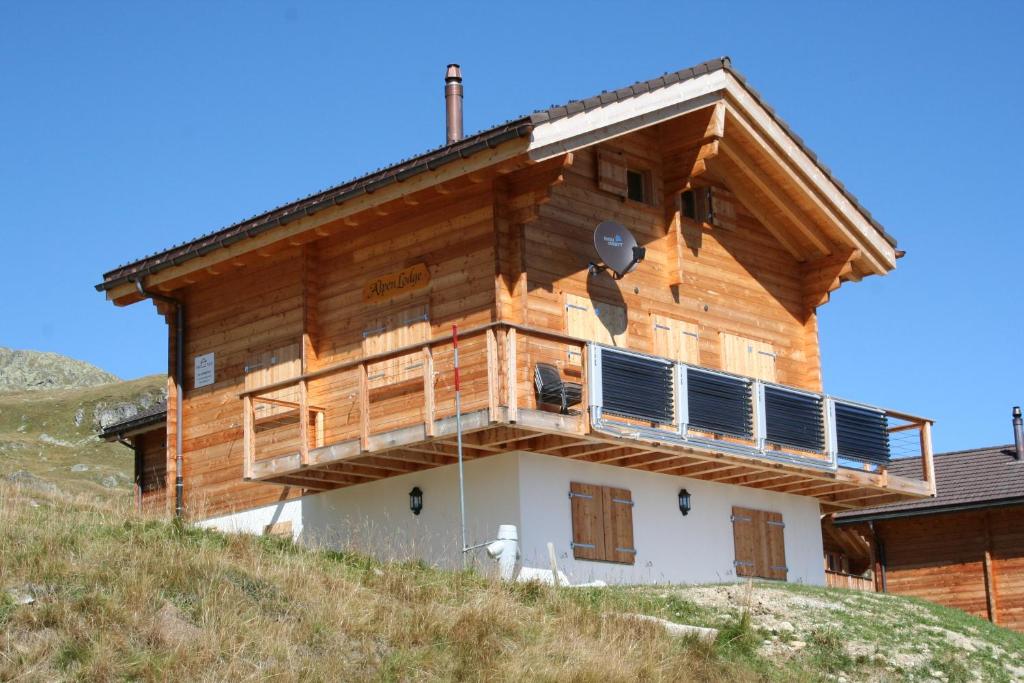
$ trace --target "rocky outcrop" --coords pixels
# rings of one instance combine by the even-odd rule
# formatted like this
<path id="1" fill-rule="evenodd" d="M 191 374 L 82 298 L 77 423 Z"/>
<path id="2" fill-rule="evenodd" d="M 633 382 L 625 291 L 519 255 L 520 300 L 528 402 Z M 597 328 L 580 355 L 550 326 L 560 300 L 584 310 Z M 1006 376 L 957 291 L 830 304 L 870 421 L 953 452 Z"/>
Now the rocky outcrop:
<path id="1" fill-rule="evenodd" d="M 99 401 L 92 407 L 93 427 L 97 432 L 111 425 L 129 420 L 148 412 L 161 409 L 166 401 L 166 387 L 161 387 L 141 392 L 130 399 L 115 402 L 107 401 Z M 76 424 L 79 419 L 76 413 Z"/>
<path id="2" fill-rule="evenodd" d="M 0 392 L 90 387 L 120 381 L 117 377 L 90 364 L 54 353 L 11 349 L 0 347 Z"/>

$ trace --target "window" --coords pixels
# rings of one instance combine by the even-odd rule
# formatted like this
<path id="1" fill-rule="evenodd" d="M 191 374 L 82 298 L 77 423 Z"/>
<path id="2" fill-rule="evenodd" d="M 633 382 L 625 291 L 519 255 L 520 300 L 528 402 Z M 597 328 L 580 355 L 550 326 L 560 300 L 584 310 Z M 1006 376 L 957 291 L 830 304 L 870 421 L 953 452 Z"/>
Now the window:
<path id="1" fill-rule="evenodd" d="M 644 203 L 648 203 L 647 177 L 645 173 L 641 171 L 631 169 L 627 169 L 626 174 L 627 198 L 633 201 Z"/>
<path id="2" fill-rule="evenodd" d="M 735 552 L 735 572 L 737 577 L 757 577 L 769 579 L 786 580 L 788 571 L 785 560 L 784 531 L 785 525 L 781 513 L 749 509 L 733 506 L 732 511 L 732 518 Z"/>
<path id="3" fill-rule="evenodd" d="M 699 341 L 698 328 L 696 324 L 652 313 L 651 318 L 652 324 L 653 354 L 676 361 L 694 364 L 699 363 Z"/>
<path id="4" fill-rule="evenodd" d="M 430 339 L 430 327 L 428 309 L 426 303 L 405 309 L 392 314 L 383 316 L 373 321 L 369 327 L 363 331 L 363 350 L 364 356 L 374 355 L 417 344 L 424 343 Z M 370 388 L 374 388 L 422 378 L 423 365 L 421 350 L 412 350 L 406 353 L 371 363 L 367 367 L 367 376 Z"/>
<path id="5" fill-rule="evenodd" d="M 630 490 L 575 482 L 571 482 L 569 495 L 571 504 L 573 555 L 575 559 L 631 564 L 635 562 L 636 551 L 633 539 L 632 509 L 634 505 Z"/>
<path id="6" fill-rule="evenodd" d="M 700 223 L 715 224 L 712 187 L 702 187 L 684 191 L 680 196 L 680 210 L 683 217 Z"/>
<path id="7" fill-rule="evenodd" d="M 597 184 L 599 189 L 621 198 L 650 205 L 654 204 L 650 171 L 642 168 L 630 168 L 624 153 L 620 151 L 607 149 L 599 149 L 597 153 Z"/>
<path id="8" fill-rule="evenodd" d="M 725 371 L 770 382 L 776 382 L 776 359 L 777 355 L 772 345 L 766 342 L 754 340 L 727 333 L 721 333 L 722 364 Z"/>

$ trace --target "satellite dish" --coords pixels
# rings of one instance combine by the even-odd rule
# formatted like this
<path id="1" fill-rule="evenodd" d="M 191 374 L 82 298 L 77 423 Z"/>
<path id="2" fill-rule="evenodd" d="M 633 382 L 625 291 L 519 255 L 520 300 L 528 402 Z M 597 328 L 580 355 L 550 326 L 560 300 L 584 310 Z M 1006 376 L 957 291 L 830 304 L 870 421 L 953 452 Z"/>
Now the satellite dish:
<path id="1" fill-rule="evenodd" d="M 601 221 L 594 230 L 594 242 L 595 248 L 604 265 L 590 264 L 590 273 L 595 274 L 606 269 L 612 271 L 614 279 L 620 279 L 635 268 L 645 257 L 646 249 L 637 245 L 637 241 L 628 229 L 621 224 L 614 221 Z"/>

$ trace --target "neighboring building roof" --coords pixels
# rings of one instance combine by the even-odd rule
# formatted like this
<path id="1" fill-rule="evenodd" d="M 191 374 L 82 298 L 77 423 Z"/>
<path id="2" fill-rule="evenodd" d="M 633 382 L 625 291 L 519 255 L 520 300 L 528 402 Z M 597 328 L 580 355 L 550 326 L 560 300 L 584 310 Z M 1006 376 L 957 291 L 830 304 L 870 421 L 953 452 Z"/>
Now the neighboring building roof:
<path id="1" fill-rule="evenodd" d="M 847 524 L 865 521 L 987 507 L 1019 503 L 1024 503 L 1024 462 L 1014 459 L 1014 445 L 1000 446 L 936 454 L 933 459 L 938 494 L 933 498 L 886 505 L 835 514 L 835 524 Z M 918 457 L 894 461 L 888 470 L 892 475 L 920 477 L 922 463 Z"/>
<path id="2" fill-rule="evenodd" d="M 96 285 L 97 291 L 105 291 L 119 285 L 177 265 L 332 206 L 459 160 L 511 140 L 529 136 L 536 126 L 592 110 L 724 69 L 737 79 L 889 244 L 895 247 L 896 242 L 846 188 L 834 177 L 830 171 L 732 66 L 727 56 L 694 66 L 582 100 L 576 100 L 512 120 L 454 143 L 440 147 L 339 185 L 294 201 L 227 227 L 119 267 L 105 274 L 104 281 Z"/>
<path id="3" fill-rule="evenodd" d="M 125 420 L 104 427 L 99 434 L 100 438 L 107 440 L 113 440 L 121 436 L 149 428 L 153 428 L 162 423 L 166 422 L 167 412 L 166 401 L 161 401 Z"/>

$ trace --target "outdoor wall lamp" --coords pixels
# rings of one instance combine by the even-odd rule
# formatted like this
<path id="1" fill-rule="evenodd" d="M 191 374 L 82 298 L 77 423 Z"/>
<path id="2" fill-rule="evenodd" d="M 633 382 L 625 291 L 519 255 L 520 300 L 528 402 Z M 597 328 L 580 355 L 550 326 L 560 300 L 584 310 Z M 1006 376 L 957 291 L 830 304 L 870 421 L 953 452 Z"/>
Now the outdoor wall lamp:
<path id="1" fill-rule="evenodd" d="M 679 491 L 678 496 L 678 503 L 680 512 L 684 516 L 688 515 L 691 508 L 691 494 L 684 488 Z"/>
<path id="2" fill-rule="evenodd" d="M 423 507 L 423 491 L 416 485 L 409 493 L 409 501 L 410 509 L 414 515 L 419 515 Z"/>

